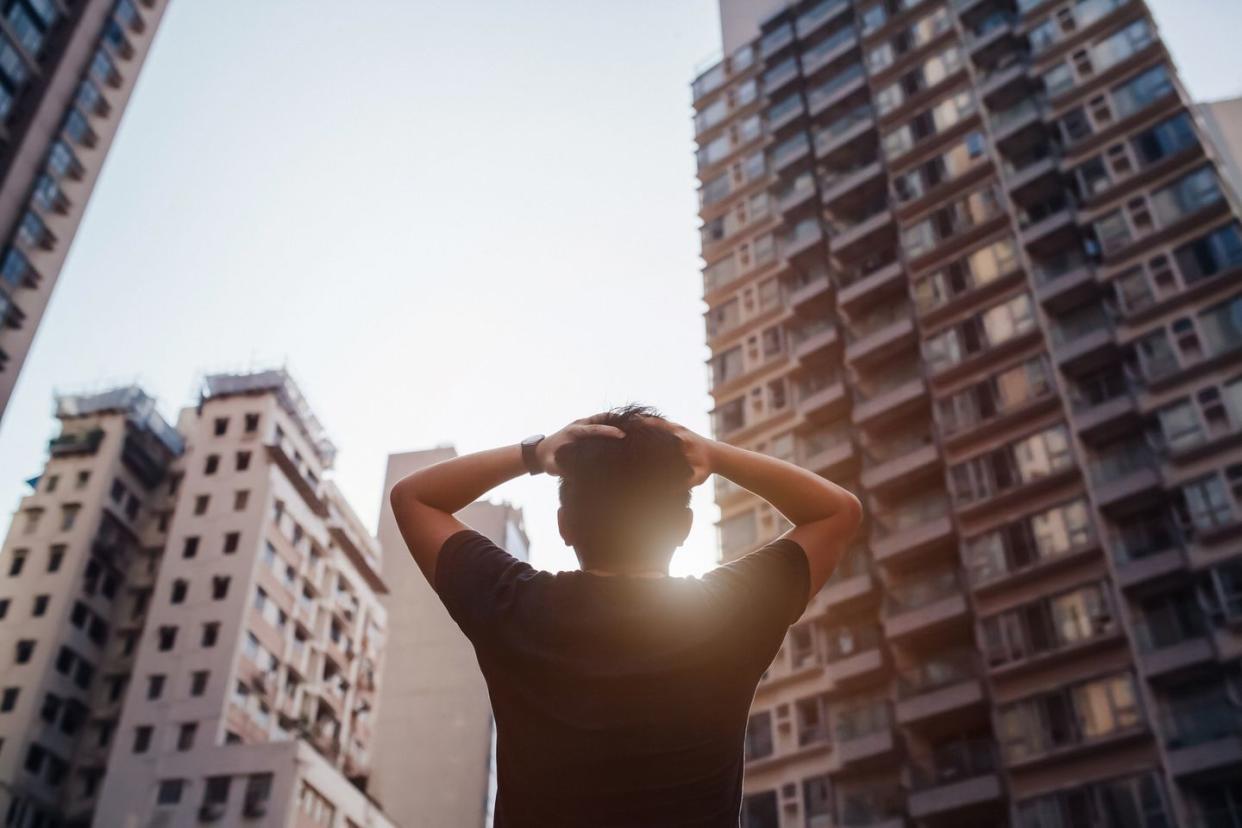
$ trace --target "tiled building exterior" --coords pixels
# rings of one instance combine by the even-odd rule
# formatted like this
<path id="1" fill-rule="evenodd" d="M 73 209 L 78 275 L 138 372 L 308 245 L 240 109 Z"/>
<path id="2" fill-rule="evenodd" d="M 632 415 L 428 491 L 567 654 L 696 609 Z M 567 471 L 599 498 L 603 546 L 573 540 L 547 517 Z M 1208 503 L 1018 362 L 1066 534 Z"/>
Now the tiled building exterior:
<path id="1" fill-rule="evenodd" d="M 749 732 L 744 821 L 749 828 L 897 825 L 1145 826 L 1242 824 L 1242 253 L 1238 204 L 1142 0 L 722 0 L 726 56 L 693 82 L 714 429 L 718 438 L 796 461 L 859 492 L 868 513 L 863 535 L 789 636 L 756 695 Z M 747 492 L 720 481 L 722 557 L 734 558 L 784 530 L 781 518 Z"/>
<path id="2" fill-rule="evenodd" d="M 151 400 L 136 387 L 57 399 L 60 434 L 50 442 L 48 463 L 14 518 L 0 558 L 0 809 L 7 826 L 193 826 L 205 823 L 340 828 L 392 825 L 367 792 L 386 633 L 380 549 L 326 475 L 335 451 L 288 374 L 279 371 L 206 377 L 198 406 L 183 411 L 176 430 L 161 420 Z"/>
<path id="3" fill-rule="evenodd" d="M 168 3 L 164 0 L 6 0 L 0 4 L 0 380 L 0 419 L 4 412 L 105 159 Z"/>

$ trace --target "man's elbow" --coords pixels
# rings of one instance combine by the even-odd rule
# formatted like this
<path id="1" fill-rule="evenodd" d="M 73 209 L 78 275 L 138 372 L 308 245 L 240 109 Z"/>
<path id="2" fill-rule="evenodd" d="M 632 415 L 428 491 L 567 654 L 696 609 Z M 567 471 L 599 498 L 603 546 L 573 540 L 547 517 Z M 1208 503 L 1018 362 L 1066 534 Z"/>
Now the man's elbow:
<path id="1" fill-rule="evenodd" d="M 858 497 L 849 492 L 845 492 L 841 506 L 839 524 L 846 541 L 852 540 L 858 533 L 863 521 L 864 513 L 863 505 Z"/>

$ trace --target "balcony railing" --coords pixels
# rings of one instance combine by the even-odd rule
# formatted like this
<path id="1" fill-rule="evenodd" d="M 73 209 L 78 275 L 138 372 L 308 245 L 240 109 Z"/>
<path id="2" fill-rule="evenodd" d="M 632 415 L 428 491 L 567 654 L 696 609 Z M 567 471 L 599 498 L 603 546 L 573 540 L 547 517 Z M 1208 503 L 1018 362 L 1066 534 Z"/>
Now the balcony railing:
<path id="1" fill-rule="evenodd" d="M 1165 514 L 1140 515 L 1120 528 L 1112 545 L 1116 560 L 1122 564 L 1135 562 L 1174 549 L 1180 548 L 1182 544 L 1181 533 L 1176 523 Z"/>
<path id="2" fill-rule="evenodd" d="M 948 785 L 995 772 L 997 767 L 995 747 L 990 740 L 965 740 L 939 746 L 926 758 L 912 757 L 910 763 L 912 787 L 917 791 Z"/>
<path id="3" fill-rule="evenodd" d="M 1203 637 L 1206 631 L 1202 618 L 1202 610 L 1196 605 L 1188 601 L 1182 607 L 1166 605 L 1151 613 L 1146 613 L 1135 626 L 1136 637 L 1141 651 L 1152 652 L 1174 646 L 1181 643 Z"/>
<path id="4" fill-rule="evenodd" d="M 1052 339 L 1057 346 L 1064 346 L 1102 330 L 1110 330 L 1112 325 L 1108 313 L 1098 303 L 1082 306 L 1068 314 L 1055 318 L 1052 326 Z"/>
<path id="5" fill-rule="evenodd" d="M 809 140 L 804 133 L 799 133 L 774 149 L 771 154 L 771 162 L 773 167 L 778 166 L 788 159 L 809 148 Z"/>
<path id="6" fill-rule="evenodd" d="M 964 591 L 955 571 L 947 570 L 917 580 L 891 585 L 888 595 L 888 612 L 890 616 L 898 613 L 918 609 L 954 595 L 961 595 Z"/>
<path id="7" fill-rule="evenodd" d="M 842 89 L 865 76 L 865 71 L 861 63 L 850 64 L 850 66 L 823 84 L 811 90 L 808 94 L 808 104 L 813 109 L 819 104 L 828 101 Z"/>
<path id="8" fill-rule="evenodd" d="M 962 650 L 955 652 L 932 657 L 915 667 L 900 672 L 898 676 L 897 687 L 900 698 L 909 698 L 973 679 L 978 677 L 980 670 L 978 655 L 972 650 Z"/>
<path id="9" fill-rule="evenodd" d="M 865 449 L 864 453 L 869 465 L 873 467 L 903 456 L 909 455 L 935 443 L 929 431 L 923 429 L 903 434 L 887 437 L 880 442 Z"/>
<path id="10" fill-rule="evenodd" d="M 850 438 L 850 430 L 843 426 L 828 426 L 805 434 L 798 442 L 798 458 L 803 462 L 814 456 L 849 442 Z"/>
<path id="11" fill-rule="evenodd" d="M 840 661 L 866 651 L 876 649 L 882 639 L 881 633 L 878 627 L 867 625 L 836 630 L 828 638 L 826 646 L 826 658 L 829 663 Z"/>
<path id="12" fill-rule="evenodd" d="M 872 512 L 872 537 L 878 541 L 946 516 L 950 513 L 951 503 L 946 493 L 941 492 L 936 494 L 923 496 L 917 500 L 904 502 L 900 508 L 887 511 Z"/>
<path id="13" fill-rule="evenodd" d="M 849 111 L 818 132 L 815 137 L 816 149 L 822 151 L 824 147 L 843 134 L 849 131 L 859 124 L 873 118 L 873 111 L 870 104 L 862 104 Z"/>
<path id="14" fill-rule="evenodd" d="M 1029 117 L 1037 117 L 1042 114 L 1043 108 L 1039 98 L 1027 98 L 1017 104 L 1004 110 L 992 113 L 990 120 L 994 131 L 1002 131 L 1012 125 Z"/>
<path id="15" fill-rule="evenodd" d="M 1088 266 L 1088 262 L 1085 256 L 1079 251 L 1074 250 L 1061 253 L 1055 256 L 1032 262 L 1032 270 L 1037 283 L 1043 285 L 1048 284 L 1078 268 Z"/>
<path id="16" fill-rule="evenodd" d="M 797 400 L 801 402 L 838 382 L 838 377 L 831 373 L 818 372 L 796 383 L 795 392 Z"/>
<path id="17" fill-rule="evenodd" d="M 1157 464 L 1154 454 L 1145 443 L 1128 443 L 1096 457 L 1089 463 L 1091 478 L 1096 485 L 1106 485 L 1143 470 L 1156 468 Z"/>
<path id="18" fill-rule="evenodd" d="M 1135 384 L 1124 372 L 1114 371 L 1105 371 L 1080 381 L 1072 387 L 1070 395 L 1073 409 L 1080 412 L 1087 410 L 1132 393 L 1136 390 Z"/>
<path id="19" fill-rule="evenodd" d="M 862 403 L 876 399 L 904 385 L 922 379 L 922 374 L 917 365 L 909 364 L 899 367 L 894 366 L 892 370 L 886 373 L 874 381 L 856 386 L 856 401 Z"/>
<path id="20" fill-rule="evenodd" d="M 849 41 L 855 37 L 854 27 L 845 27 L 802 54 L 801 61 L 805 71 L 808 67 Z"/>
<path id="21" fill-rule="evenodd" d="M 899 321 L 911 319 L 911 309 L 909 304 L 905 302 L 898 302 L 884 305 L 878 309 L 856 320 L 852 321 L 846 329 L 847 341 L 854 342 L 863 339 Z"/>
<path id="22" fill-rule="evenodd" d="M 895 818 L 904 818 L 906 813 L 905 796 L 899 788 L 880 789 L 876 788 L 863 791 L 842 794 L 841 823 L 842 828 L 866 828 L 884 823 Z"/>
<path id="23" fill-rule="evenodd" d="M 1167 747 L 1174 749 L 1189 747 L 1232 736 L 1242 733 L 1242 709 L 1230 701 L 1222 690 L 1204 692 L 1188 698 L 1181 698 L 1169 705 L 1164 720 Z"/>

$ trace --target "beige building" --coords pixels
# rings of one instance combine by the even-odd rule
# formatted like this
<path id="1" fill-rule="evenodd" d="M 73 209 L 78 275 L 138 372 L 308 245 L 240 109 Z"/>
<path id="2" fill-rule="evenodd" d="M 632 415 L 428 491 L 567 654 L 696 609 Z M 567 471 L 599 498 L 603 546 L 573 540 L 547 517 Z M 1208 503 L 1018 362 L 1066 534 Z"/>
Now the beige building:
<path id="1" fill-rule="evenodd" d="M 479 828 L 490 826 L 495 793 L 494 729 L 486 687 L 471 647 L 411 559 L 397 529 L 387 497 L 397 481 L 420 468 L 457 455 L 451 447 L 389 455 L 377 537 L 385 557 L 385 577 L 390 589 L 383 602 L 387 611 L 389 638 L 396 644 L 388 650 L 375 747 L 375 790 L 393 819 L 404 828 Z M 479 501 L 461 511 L 460 519 L 518 558 L 527 559 L 528 544 L 520 511 L 508 505 Z"/>
<path id="2" fill-rule="evenodd" d="M 1242 194 L 1242 96 L 1218 101 L 1201 103 L 1196 108 L 1209 137 L 1220 155 L 1221 167 L 1231 182 L 1235 193 Z"/>
<path id="3" fill-rule="evenodd" d="M 3 244 L 0 254 L 0 420 L 55 286 L 60 271 L 167 4 L 166 0 L 14 0 L 5 4 L 0 30 L 0 228 Z"/>
<path id="4" fill-rule="evenodd" d="M 9 660 L 0 679 L 0 807 L 9 825 L 188 826 L 206 823 L 338 828 L 393 825 L 368 793 L 386 631 L 380 549 L 329 479 L 335 450 L 289 376 L 279 371 L 206 377 L 198 404 L 182 412 L 177 429 L 169 428 L 137 387 L 57 400 L 61 432 L 50 444 L 48 463 L 16 515 L 0 558 L 0 656 Z"/>
<path id="5" fill-rule="evenodd" d="M 693 81 L 710 367 L 716 437 L 798 462 L 859 492 L 868 513 L 863 535 L 788 637 L 755 697 L 748 736 L 744 815 L 746 828 L 946 825 L 1097 826 L 1242 825 L 1242 238 L 1237 204 L 1145 4 L 1139 0 L 722 0 L 725 58 Z M 751 495 L 722 481 L 717 489 L 722 557 L 735 558 L 783 530 L 782 519 Z"/>

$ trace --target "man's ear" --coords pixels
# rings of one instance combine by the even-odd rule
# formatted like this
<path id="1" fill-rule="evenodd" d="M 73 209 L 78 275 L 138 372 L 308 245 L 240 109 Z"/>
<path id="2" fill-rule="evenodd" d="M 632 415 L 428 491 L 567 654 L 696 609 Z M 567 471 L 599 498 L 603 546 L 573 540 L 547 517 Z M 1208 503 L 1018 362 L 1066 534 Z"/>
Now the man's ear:
<path id="1" fill-rule="evenodd" d="M 557 510 L 558 528 L 562 539 L 566 546 L 574 547 L 576 542 L 575 535 L 572 529 L 571 522 L 563 507 Z"/>
<path id="2" fill-rule="evenodd" d="M 675 542 L 673 547 L 678 548 L 685 542 L 692 527 L 693 521 L 693 510 L 686 506 L 677 516 L 673 528 Z"/>

